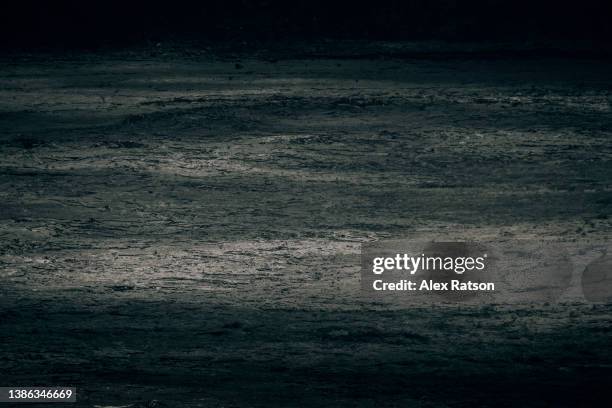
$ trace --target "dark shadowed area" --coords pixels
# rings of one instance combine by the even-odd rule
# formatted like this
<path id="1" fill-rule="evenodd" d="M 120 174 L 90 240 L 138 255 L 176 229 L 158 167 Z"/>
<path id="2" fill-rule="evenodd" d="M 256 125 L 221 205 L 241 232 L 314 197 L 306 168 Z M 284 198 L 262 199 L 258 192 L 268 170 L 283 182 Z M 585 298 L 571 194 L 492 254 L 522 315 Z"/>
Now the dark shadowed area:
<path id="1" fill-rule="evenodd" d="M 609 24 L 612 8 L 609 2 L 596 0 L 570 1 L 538 0 L 382 0 L 378 1 L 320 0 L 215 0 L 201 1 L 179 0 L 172 1 L 62 0 L 51 2 L 24 0 L 3 3 L 0 19 L 1 44 L 10 47 L 64 47 L 95 48 L 103 46 L 128 46 L 148 41 L 162 41 L 175 40 L 214 41 L 311 40 L 324 38 L 343 39 L 382 40 L 508 41 L 546 44 L 570 41 L 585 41 L 609 47 L 612 31 Z"/>

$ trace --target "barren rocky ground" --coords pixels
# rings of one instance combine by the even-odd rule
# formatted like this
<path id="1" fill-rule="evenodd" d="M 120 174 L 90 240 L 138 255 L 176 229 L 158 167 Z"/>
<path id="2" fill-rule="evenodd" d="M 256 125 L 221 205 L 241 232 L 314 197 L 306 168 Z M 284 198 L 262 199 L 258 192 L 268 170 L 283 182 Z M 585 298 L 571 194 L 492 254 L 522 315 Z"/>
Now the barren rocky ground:
<path id="1" fill-rule="evenodd" d="M 264 58 L 251 55 L 153 56 L 135 53 L 56 57 L 27 56 L 4 58 L 0 63 L 0 352 L 2 385 L 75 385 L 80 406 L 200 406 L 204 407 L 337 406 L 465 407 L 484 406 L 600 406 L 612 386 L 611 305 L 586 303 L 579 290 L 581 270 L 595 256 L 587 254 L 575 265 L 571 288 L 554 302 L 474 305 L 439 302 L 393 306 L 362 296 L 359 286 L 360 243 L 403 238 L 474 240 L 543 239 L 572 244 L 606 243 L 610 236 L 612 153 L 611 60 L 547 58 L 384 58 L 318 57 Z"/>

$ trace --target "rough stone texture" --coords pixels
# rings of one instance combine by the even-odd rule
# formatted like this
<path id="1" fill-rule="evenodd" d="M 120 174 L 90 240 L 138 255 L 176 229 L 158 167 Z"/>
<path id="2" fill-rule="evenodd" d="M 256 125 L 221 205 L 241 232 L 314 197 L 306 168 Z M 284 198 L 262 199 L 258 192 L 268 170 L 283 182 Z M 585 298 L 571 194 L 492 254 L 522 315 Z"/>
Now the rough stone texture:
<path id="1" fill-rule="evenodd" d="M 112 54 L 63 59 L 5 59 L 0 65 L 0 330 L 1 385 L 76 385 L 80 406 L 402 406 L 430 407 L 517 406 L 598 406 L 608 397 L 612 368 L 609 304 L 588 304 L 580 295 L 580 268 L 575 269 L 573 291 L 556 303 L 475 306 L 440 303 L 392 307 L 362 297 L 359 287 L 360 242 L 411 237 L 458 239 L 549 239 L 567 242 L 605 242 L 610 236 L 612 133 L 610 61 L 547 59 L 278 59 L 192 57 L 170 58 Z M 598 257 L 592 254 L 582 259 L 584 265 Z"/>

